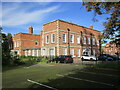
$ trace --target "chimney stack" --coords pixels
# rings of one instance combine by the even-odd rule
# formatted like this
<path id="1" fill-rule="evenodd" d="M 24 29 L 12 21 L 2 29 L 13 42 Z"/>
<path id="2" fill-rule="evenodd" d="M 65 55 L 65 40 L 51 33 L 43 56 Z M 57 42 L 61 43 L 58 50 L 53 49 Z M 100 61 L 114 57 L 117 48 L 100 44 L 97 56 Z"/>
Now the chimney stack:
<path id="1" fill-rule="evenodd" d="M 30 26 L 29 26 L 28 30 L 29 28 L 29 33 L 32 34 L 33 34 L 33 28 L 34 27 Z"/>
<path id="2" fill-rule="evenodd" d="M 90 28 L 93 29 L 93 25 L 90 25 Z"/>

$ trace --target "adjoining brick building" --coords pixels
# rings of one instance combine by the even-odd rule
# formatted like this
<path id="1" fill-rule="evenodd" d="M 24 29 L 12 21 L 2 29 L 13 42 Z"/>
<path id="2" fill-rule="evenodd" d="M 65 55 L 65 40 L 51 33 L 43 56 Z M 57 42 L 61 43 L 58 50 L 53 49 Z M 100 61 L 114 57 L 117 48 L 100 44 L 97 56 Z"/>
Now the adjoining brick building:
<path id="1" fill-rule="evenodd" d="M 120 45 L 118 43 L 118 46 L 115 42 L 115 41 L 110 41 L 110 42 L 106 44 L 107 45 L 103 47 L 104 53 L 107 54 L 113 55 L 120 54 Z M 116 41 L 118 42 L 120 43 L 120 41 Z"/>
<path id="2" fill-rule="evenodd" d="M 80 59 L 80 56 L 84 54 L 93 55 L 98 56 L 100 52 L 99 51 L 99 39 L 98 37 L 100 33 L 100 31 L 94 30 L 92 25 L 90 25 L 90 28 L 89 28 L 75 24 L 61 20 L 57 20 L 44 24 L 43 25 L 43 31 L 42 29 L 40 35 L 37 35 L 33 34 L 33 29 L 30 25 L 29 29 L 29 33 L 21 33 L 15 34 L 13 38 L 14 44 L 14 49 L 12 50 L 16 50 L 20 53 L 17 54 L 21 55 L 30 56 L 30 55 L 35 56 L 51 56 L 68 55 L 72 55 L 75 61 L 76 60 Z M 17 45 L 17 43 L 19 43 L 18 46 L 20 47 L 16 47 Z"/>

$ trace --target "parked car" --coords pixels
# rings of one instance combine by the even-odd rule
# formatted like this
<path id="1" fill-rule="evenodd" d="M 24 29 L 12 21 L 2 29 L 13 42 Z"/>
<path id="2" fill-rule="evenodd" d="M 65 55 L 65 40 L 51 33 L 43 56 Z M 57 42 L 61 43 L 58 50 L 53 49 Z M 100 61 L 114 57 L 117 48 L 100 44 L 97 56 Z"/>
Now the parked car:
<path id="1" fill-rule="evenodd" d="M 99 55 L 98 60 L 107 61 L 105 60 L 112 61 L 114 60 L 113 56 L 111 56 L 107 54 L 104 54 L 100 56 Z"/>
<path id="2" fill-rule="evenodd" d="M 82 57 L 81 55 L 81 60 L 83 61 L 88 60 L 92 61 L 97 60 L 97 57 L 96 57 L 92 55 L 91 56 L 87 55 L 83 55 Z"/>
<path id="3" fill-rule="evenodd" d="M 57 57 L 56 57 L 52 59 L 52 61 L 56 61 L 56 63 L 60 62 L 61 63 L 73 63 L 73 59 L 71 55 L 62 55 Z"/>

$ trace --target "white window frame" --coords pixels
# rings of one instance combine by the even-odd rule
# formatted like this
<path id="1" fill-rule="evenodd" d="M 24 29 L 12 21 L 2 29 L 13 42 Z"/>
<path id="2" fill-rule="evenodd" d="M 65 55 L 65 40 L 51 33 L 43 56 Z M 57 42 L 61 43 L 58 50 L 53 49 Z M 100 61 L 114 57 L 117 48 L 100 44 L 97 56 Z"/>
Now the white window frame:
<path id="1" fill-rule="evenodd" d="M 46 35 L 46 44 L 49 44 L 49 35 Z"/>
<path id="2" fill-rule="evenodd" d="M 46 56 L 46 49 L 44 47 L 42 50 L 42 56 Z"/>
<path id="3" fill-rule="evenodd" d="M 50 56 L 55 56 L 55 49 L 53 48 L 48 49 L 50 50 Z M 52 53 L 51 53 L 51 50 L 52 50 Z M 53 54 L 51 55 L 51 54 Z"/>
<path id="4" fill-rule="evenodd" d="M 95 44 L 95 38 L 92 38 L 92 42 L 94 46 Z"/>
<path id="5" fill-rule="evenodd" d="M 67 55 L 67 48 L 64 48 L 62 49 L 63 55 Z"/>
<path id="6" fill-rule="evenodd" d="M 80 44 L 80 36 L 77 36 L 77 43 Z"/>
<path id="7" fill-rule="evenodd" d="M 87 37 L 83 36 L 83 44 L 86 44 L 86 38 Z"/>
<path id="8" fill-rule="evenodd" d="M 25 56 L 28 56 L 28 53 L 26 49 L 25 52 Z"/>
<path id="9" fill-rule="evenodd" d="M 78 57 L 80 57 L 80 49 L 78 49 Z"/>
<path id="10" fill-rule="evenodd" d="M 99 47 L 99 40 L 97 40 L 97 44 Z"/>
<path id="11" fill-rule="evenodd" d="M 16 47 L 16 42 L 14 42 L 14 47 Z"/>
<path id="12" fill-rule="evenodd" d="M 51 36 L 51 43 L 55 43 L 55 33 L 52 33 Z M 54 39 L 53 37 L 54 34 Z"/>
<path id="13" fill-rule="evenodd" d="M 91 41 L 89 36 L 88 39 L 88 43 L 90 46 Z"/>
<path id="14" fill-rule="evenodd" d="M 70 36 L 70 43 L 74 43 L 74 35 L 72 33 Z M 71 37 L 72 35 L 72 39 Z"/>
<path id="15" fill-rule="evenodd" d="M 35 50 L 33 48 L 32 52 L 32 56 L 35 56 Z"/>
<path id="16" fill-rule="evenodd" d="M 66 43 L 66 33 L 63 33 L 62 35 L 62 39 L 63 43 Z M 64 38 L 63 36 L 64 34 Z"/>
<path id="17" fill-rule="evenodd" d="M 74 53 L 74 49 L 72 49 L 71 48 L 70 53 L 72 56 L 73 57 L 75 57 Z"/>
<path id="18" fill-rule="evenodd" d="M 31 50 L 28 50 L 28 56 L 31 56 Z"/>

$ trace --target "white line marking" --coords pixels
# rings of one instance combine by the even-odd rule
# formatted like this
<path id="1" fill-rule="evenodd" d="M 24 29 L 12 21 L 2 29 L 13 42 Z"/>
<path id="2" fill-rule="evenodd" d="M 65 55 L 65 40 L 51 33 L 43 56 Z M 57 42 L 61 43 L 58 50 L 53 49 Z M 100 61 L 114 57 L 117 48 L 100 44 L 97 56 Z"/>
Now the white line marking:
<path id="1" fill-rule="evenodd" d="M 54 90 L 58 90 L 58 89 L 45 85 L 32 80 L 28 79 L 26 80 L 32 83 L 33 83 L 46 87 Z"/>
<path id="2" fill-rule="evenodd" d="M 112 75 L 100 73 L 89 72 L 79 71 L 80 72 L 93 74 L 103 75 L 110 76 L 119 77 L 116 75 Z"/>
<path id="3" fill-rule="evenodd" d="M 115 86 L 113 84 L 109 84 L 100 82 L 90 80 L 77 78 L 68 76 L 65 76 L 65 77 L 78 80 L 81 80 L 94 83 L 102 84 L 110 86 Z M 57 76 L 61 76 L 64 77 L 64 75 L 57 74 Z"/>

